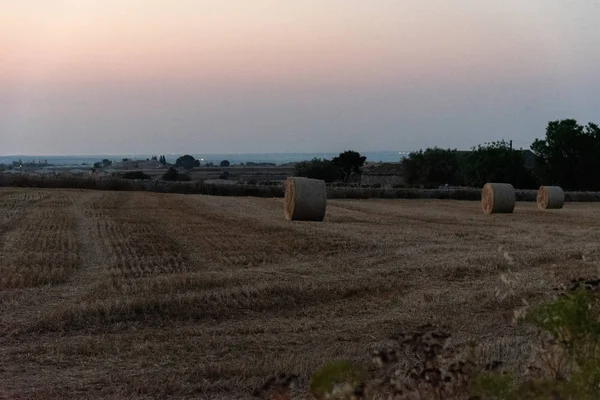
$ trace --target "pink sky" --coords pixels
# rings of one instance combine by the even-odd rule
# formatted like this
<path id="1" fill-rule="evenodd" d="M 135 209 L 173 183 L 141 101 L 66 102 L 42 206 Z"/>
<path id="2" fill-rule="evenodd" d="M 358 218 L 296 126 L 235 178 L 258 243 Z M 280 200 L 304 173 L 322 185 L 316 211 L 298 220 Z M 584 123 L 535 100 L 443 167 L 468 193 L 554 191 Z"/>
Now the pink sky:
<path id="1" fill-rule="evenodd" d="M 464 147 L 510 135 L 540 136 L 548 120 L 570 116 L 599 120 L 580 97 L 588 95 L 590 85 L 598 85 L 595 70 L 599 62 L 600 34 L 596 22 L 600 14 L 592 2 L 542 1 L 429 0 L 380 1 L 326 0 L 285 1 L 281 0 L 179 0 L 175 2 L 152 0 L 52 0 L 25 0 L 3 3 L 0 24 L 0 154 L 105 153 L 117 146 L 138 153 L 182 150 L 177 148 L 164 149 L 175 137 L 183 148 L 197 147 L 196 152 L 311 151 L 335 151 L 340 147 L 355 146 L 365 150 L 392 149 L 433 145 Z M 480 126 L 506 124 L 504 128 L 481 133 Z M 365 128 L 378 136 L 366 141 Z M 484 103 L 488 105 L 473 116 L 474 107 Z M 313 136 L 323 139 L 318 143 L 302 141 Z"/>

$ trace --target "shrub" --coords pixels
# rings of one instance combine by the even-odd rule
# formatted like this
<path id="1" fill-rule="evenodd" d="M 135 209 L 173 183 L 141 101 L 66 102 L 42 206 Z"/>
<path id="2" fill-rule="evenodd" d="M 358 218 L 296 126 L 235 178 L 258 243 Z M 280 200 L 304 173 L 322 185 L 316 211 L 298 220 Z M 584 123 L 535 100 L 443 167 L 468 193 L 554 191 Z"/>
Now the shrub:
<path id="1" fill-rule="evenodd" d="M 439 328 L 429 324 L 421 326 L 412 331 L 391 335 L 392 345 L 372 353 L 372 359 L 377 368 L 368 370 L 350 361 L 332 361 L 326 363 L 312 374 L 308 390 L 314 399 L 361 399 L 372 398 L 417 399 L 544 400 L 548 399 L 563 400 L 590 400 L 600 398 L 600 279 L 580 279 L 554 300 L 531 308 L 525 301 L 525 307 L 514 312 L 516 317 L 538 328 L 541 345 L 527 375 L 519 377 L 509 371 L 500 371 L 502 361 L 494 360 L 484 363 L 476 359 L 474 344 L 462 345 L 452 345 L 448 342 L 451 335 L 448 327 Z M 280 399 L 290 399 L 290 382 L 295 377 L 282 374 L 282 382 L 276 385 L 273 377 L 259 391 L 263 393 L 266 386 L 277 387 Z"/>
<path id="2" fill-rule="evenodd" d="M 349 361 L 342 360 L 329 362 L 324 365 L 312 374 L 310 385 L 310 393 L 317 399 L 336 399 L 351 398 L 352 395 L 355 398 L 362 398 L 364 390 L 364 386 L 368 376 L 367 371 L 362 367 Z"/>
<path id="3" fill-rule="evenodd" d="M 131 171 L 129 172 L 123 173 L 121 176 L 122 179 L 137 179 L 146 180 L 151 179 L 151 177 L 141 171 Z"/>
<path id="4" fill-rule="evenodd" d="M 537 375 L 520 383 L 512 379 L 494 374 L 481 375 L 476 381 L 476 393 L 484 398 L 503 399 L 597 399 L 600 392 L 600 279 L 584 281 L 577 281 L 570 290 L 552 302 L 536 306 L 523 317 L 524 321 L 531 323 L 550 337 L 550 341 L 542 339 L 541 348 L 537 355 L 536 364 L 530 368 Z"/>
<path id="5" fill-rule="evenodd" d="M 170 167 L 167 172 L 163 175 L 162 179 L 166 181 L 177 181 L 178 179 L 179 173 L 177 169 L 172 167 Z"/>
<path id="6" fill-rule="evenodd" d="M 326 182 L 332 182 L 336 180 L 340 180 L 344 178 L 344 175 L 340 168 L 336 167 L 330 160 L 326 160 L 315 158 L 313 160 L 300 162 L 295 165 L 295 176 L 324 180 Z"/>
<path id="7" fill-rule="evenodd" d="M 219 179 L 225 180 L 229 179 L 230 175 L 229 171 L 224 171 L 220 174 Z"/>

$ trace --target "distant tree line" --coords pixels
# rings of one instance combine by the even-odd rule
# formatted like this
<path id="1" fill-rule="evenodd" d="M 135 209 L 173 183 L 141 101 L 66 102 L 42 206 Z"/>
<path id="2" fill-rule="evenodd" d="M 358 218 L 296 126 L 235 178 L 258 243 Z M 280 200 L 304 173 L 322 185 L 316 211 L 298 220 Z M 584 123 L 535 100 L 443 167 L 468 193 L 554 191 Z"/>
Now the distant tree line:
<path id="1" fill-rule="evenodd" d="M 186 170 L 191 170 L 201 166 L 201 160 L 196 158 L 188 154 L 186 154 L 177 158 L 174 164 L 168 163 L 164 155 L 156 156 L 152 156 L 151 158 L 147 158 L 146 161 L 157 161 L 162 165 L 166 167 L 172 167 L 176 169 L 182 168 Z M 94 169 L 98 169 L 107 168 L 113 165 L 113 161 L 108 159 L 104 159 L 101 161 L 96 162 L 92 165 Z M 219 163 L 219 167 L 226 168 L 232 164 L 227 160 L 223 160 Z M 203 164 L 207 167 L 214 167 L 214 163 L 210 162 Z M 123 158 L 121 162 L 125 163 L 132 161 L 128 158 Z M 16 161 L 12 163 L 18 166 L 21 163 Z M 249 166 L 252 163 L 248 163 Z M 172 178 L 172 175 L 168 176 Z"/>
<path id="2" fill-rule="evenodd" d="M 305 161 L 297 163 L 295 167 L 295 175 L 297 176 L 323 180 L 327 182 L 341 181 L 346 182 L 354 175 L 359 175 L 366 160 L 366 157 L 355 151 L 347 150 L 330 160 L 315 158 L 310 161 Z"/>
<path id="3" fill-rule="evenodd" d="M 538 184 L 533 170 L 525 165 L 524 151 L 513 149 L 508 142 L 502 140 L 477 146 L 470 151 L 462 152 L 457 150 L 433 148 L 410 153 L 402 162 L 406 184 L 410 186 L 420 186 L 428 188 L 438 187 L 442 185 L 480 187 L 489 182 L 501 182 L 510 183 L 519 188 L 533 188 Z"/>
<path id="4" fill-rule="evenodd" d="M 190 155 L 186 154 L 178 158 L 175 163 L 175 168 L 183 168 L 189 170 L 200 167 L 201 165 L 201 160 L 194 157 Z M 227 160 L 222 160 L 219 165 L 221 168 L 225 168 L 230 167 L 231 163 Z M 212 163 L 206 163 L 205 166 L 208 167 L 212 167 L 215 165 Z"/>
<path id="5" fill-rule="evenodd" d="M 103 160 L 99 162 L 95 162 L 93 165 L 93 168 L 98 169 L 110 167 L 112 165 L 112 161 L 108 159 L 103 159 Z"/>
<path id="6" fill-rule="evenodd" d="M 600 126 L 591 122 L 586 125 L 579 125 L 575 119 L 565 119 L 548 122 L 544 139 L 537 139 L 530 145 L 530 150 L 514 149 L 512 143 L 502 140 L 479 145 L 467 151 L 434 147 L 412 152 L 401 161 L 405 180 L 407 186 L 434 188 L 445 185 L 458 186 L 480 187 L 489 182 L 505 182 L 522 189 L 533 189 L 543 185 L 558 185 L 567 190 L 600 190 Z M 353 177 L 360 174 L 366 158 L 356 151 L 346 151 L 330 160 L 317 158 L 295 164 L 295 175 L 324 180 L 328 182 L 340 181 L 347 182 Z"/>
<path id="7" fill-rule="evenodd" d="M 20 159 L 7 164 L 0 163 L 0 171 L 7 170 L 19 169 L 24 168 L 29 169 L 50 166 L 53 164 L 49 164 L 47 160 L 41 161 L 42 160 L 34 161 L 28 161 L 24 162 Z"/>
<path id="8" fill-rule="evenodd" d="M 196 159 L 192 156 L 187 154 L 185 155 L 180 157 L 176 160 L 175 165 L 176 168 L 183 168 L 189 170 L 200 166 L 200 160 Z"/>
<path id="9" fill-rule="evenodd" d="M 549 121 L 544 139 L 536 139 L 530 147 L 534 157 L 532 166 L 526 165 L 525 150 L 513 149 L 509 143 L 503 140 L 480 145 L 467 152 L 449 149 L 431 148 L 410 153 L 402 162 L 407 185 L 429 187 L 437 187 L 441 185 L 454 185 L 480 187 L 489 182 L 507 182 L 518 188 L 535 188 L 541 185 L 558 185 L 568 190 L 600 190 L 600 127 L 591 122 L 584 126 L 579 124 L 573 119 Z"/>

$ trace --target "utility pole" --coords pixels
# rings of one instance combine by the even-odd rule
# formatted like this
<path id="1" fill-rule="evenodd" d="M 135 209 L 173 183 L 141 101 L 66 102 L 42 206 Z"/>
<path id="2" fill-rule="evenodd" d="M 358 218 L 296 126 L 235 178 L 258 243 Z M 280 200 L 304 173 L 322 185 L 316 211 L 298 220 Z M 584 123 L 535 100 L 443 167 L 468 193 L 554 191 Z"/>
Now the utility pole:
<path id="1" fill-rule="evenodd" d="M 510 149 L 511 150 L 513 150 L 513 141 L 511 140 L 509 141 Z"/>

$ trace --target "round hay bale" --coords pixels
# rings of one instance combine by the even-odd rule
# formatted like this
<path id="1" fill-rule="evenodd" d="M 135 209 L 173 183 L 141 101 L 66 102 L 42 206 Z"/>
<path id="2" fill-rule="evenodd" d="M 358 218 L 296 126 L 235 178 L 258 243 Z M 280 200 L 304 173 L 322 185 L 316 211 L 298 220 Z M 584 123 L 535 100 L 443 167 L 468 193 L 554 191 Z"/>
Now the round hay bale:
<path id="1" fill-rule="evenodd" d="M 482 207 L 485 214 L 498 213 L 512 213 L 514 210 L 516 199 L 515 189 L 511 184 L 501 183 L 488 183 L 483 186 L 481 201 Z"/>
<path id="2" fill-rule="evenodd" d="M 313 179 L 298 177 L 291 177 L 287 179 L 285 186 L 284 207 L 284 212 L 287 220 L 304 221 L 322 221 L 325 215 L 327 196 L 326 183 L 322 180 Z"/>
<path id="3" fill-rule="evenodd" d="M 564 206 L 565 198 L 565 194 L 562 188 L 557 186 L 541 186 L 537 192 L 537 205 L 539 210 L 554 209 L 560 209 Z"/>

